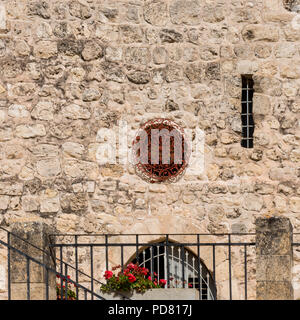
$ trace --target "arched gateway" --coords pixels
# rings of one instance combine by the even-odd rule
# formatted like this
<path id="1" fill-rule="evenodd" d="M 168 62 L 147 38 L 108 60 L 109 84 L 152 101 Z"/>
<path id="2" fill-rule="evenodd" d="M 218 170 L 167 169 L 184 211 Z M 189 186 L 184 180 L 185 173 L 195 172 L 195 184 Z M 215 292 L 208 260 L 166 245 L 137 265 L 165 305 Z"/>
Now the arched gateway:
<path id="1" fill-rule="evenodd" d="M 169 241 L 161 241 L 140 250 L 138 256 L 131 260 L 132 263 L 138 263 L 140 267 L 145 267 L 150 270 L 151 275 L 159 281 L 161 279 L 169 279 L 168 286 L 172 288 L 195 288 L 199 290 L 201 300 L 215 300 L 217 296 L 215 282 L 212 275 L 201 259 L 200 259 L 190 250 L 178 243 Z"/>

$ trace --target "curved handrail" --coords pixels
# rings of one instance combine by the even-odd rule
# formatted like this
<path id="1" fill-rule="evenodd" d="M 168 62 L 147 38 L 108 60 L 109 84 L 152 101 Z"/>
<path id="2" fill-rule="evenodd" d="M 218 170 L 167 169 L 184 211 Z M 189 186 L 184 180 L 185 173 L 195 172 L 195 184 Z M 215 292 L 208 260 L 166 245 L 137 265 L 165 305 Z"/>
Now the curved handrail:
<path id="1" fill-rule="evenodd" d="M 104 283 L 92 277 L 84 272 L 77 269 L 73 266 L 66 262 L 56 257 L 57 256 L 53 257 L 52 252 L 51 253 L 52 246 L 49 246 L 51 256 L 55 264 L 57 260 L 57 262 L 62 263 L 69 268 L 76 270 L 80 273 L 80 275 L 87 277 L 92 281 L 100 285 L 103 285 Z M 0 226 L 0 230 L 2 230 L 8 234 L 8 235 L 12 235 L 27 244 L 47 255 L 50 253 L 41 248 L 33 244 L 27 240 L 16 234 Z M 11 249 L 12 249 L 24 256 L 35 262 L 39 261 L 27 255 L 21 251 L 4 242 L 0 240 L 0 243 Z M 83 286 L 75 282 L 74 282 L 78 288 L 82 287 L 85 290 L 89 292 L 94 295 L 98 294 L 94 293 L 88 289 L 83 287 Z M 121 293 L 116 293 L 126 299 L 131 300 Z M 43 265 L 49 269 L 50 271 L 50 268 L 45 265 L 41 262 L 37 262 L 42 265 Z M 62 274 L 58 272 L 55 270 L 56 274 L 61 276 Z M 66 278 L 65 276 L 62 277 Z"/>

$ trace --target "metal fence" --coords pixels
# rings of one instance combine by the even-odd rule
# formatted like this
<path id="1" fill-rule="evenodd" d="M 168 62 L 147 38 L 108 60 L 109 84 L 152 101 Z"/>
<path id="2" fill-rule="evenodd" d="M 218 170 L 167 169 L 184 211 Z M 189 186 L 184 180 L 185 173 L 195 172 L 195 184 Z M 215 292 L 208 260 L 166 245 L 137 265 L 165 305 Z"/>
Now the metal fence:
<path id="1" fill-rule="evenodd" d="M 106 282 L 103 276 L 105 270 L 111 270 L 119 264 L 122 271 L 131 262 L 149 270 L 149 276 L 158 282 L 162 279 L 166 280 L 165 288 L 189 288 L 198 290 L 200 300 L 230 299 L 255 299 L 255 234 L 117 234 L 54 234 L 49 236 L 49 247 L 42 249 L 20 236 L 0 227 L 0 264 L 7 276 L 5 288 L 1 287 L 0 278 L 0 299 L 25 299 L 29 300 L 68 299 L 87 300 L 104 299 L 99 288 Z M 129 298 L 119 293 L 121 300 Z"/>
<path id="2" fill-rule="evenodd" d="M 199 290 L 199 300 L 228 299 L 248 299 L 249 283 L 255 294 L 255 234 L 150 234 L 88 234 L 56 234 L 54 243 L 50 246 L 57 249 L 58 258 L 61 262 L 59 267 L 61 274 L 65 266 L 62 260 L 75 267 L 70 271 L 77 283 L 82 283 L 92 291 L 99 292 L 99 283 L 104 281 L 103 275 L 105 270 L 110 270 L 120 264 L 122 271 L 129 262 L 136 263 L 149 269 L 149 275 L 157 280 L 164 279 L 168 282 L 164 288 L 194 288 Z M 90 275 L 88 279 L 82 276 L 81 272 Z M 254 298 L 253 293 L 250 298 Z"/>

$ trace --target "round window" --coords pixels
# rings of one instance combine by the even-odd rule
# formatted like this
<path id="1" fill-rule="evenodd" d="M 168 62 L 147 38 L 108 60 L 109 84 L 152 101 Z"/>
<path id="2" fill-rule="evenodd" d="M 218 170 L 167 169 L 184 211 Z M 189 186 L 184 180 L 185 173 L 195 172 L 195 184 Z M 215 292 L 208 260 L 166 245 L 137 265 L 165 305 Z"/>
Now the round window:
<path id="1" fill-rule="evenodd" d="M 167 182 L 175 182 L 182 176 L 187 166 L 190 153 L 190 149 L 184 134 L 184 130 L 174 122 L 168 119 L 153 119 L 142 125 L 137 134 L 133 142 L 133 155 L 136 172 L 140 177 L 147 181 L 152 183 Z"/>

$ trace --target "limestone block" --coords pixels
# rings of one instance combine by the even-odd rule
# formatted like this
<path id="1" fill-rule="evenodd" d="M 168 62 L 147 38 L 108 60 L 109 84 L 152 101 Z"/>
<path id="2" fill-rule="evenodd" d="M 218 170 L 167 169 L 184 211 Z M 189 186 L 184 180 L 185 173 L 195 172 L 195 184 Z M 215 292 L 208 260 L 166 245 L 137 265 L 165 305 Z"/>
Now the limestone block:
<path id="1" fill-rule="evenodd" d="M 258 43 L 254 48 L 254 52 L 256 57 L 264 59 L 269 57 L 272 53 L 272 47 L 264 43 L 265 44 L 262 44 Z"/>
<path id="2" fill-rule="evenodd" d="M 117 62 L 122 60 L 123 53 L 123 49 L 119 47 L 115 47 L 109 46 L 105 48 L 105 59 L 108 61 L 113 62 Z"/>
<path id="3" fill-rule="evenodd" d="M 182 42 L 183 40 L 183 35 L 179 32 L 173 29 L 162 29 L 159 34 L 160 38 L 163 43 L 173 43 Z"/>
<path id="4" fill-rule="evenodd" d="M 282 168 L 271 168 L 269 175 L 271 180 L 286 181 L 293 181 L 297 175 L 296 172 L 295 168 L 289 167 L 286 167 Z"/>
<path id="5" fill-rule="evenodd" d="M 22 207 L 25 211 L 30 212 L 37 211 L 39 207 L 39 201 L 37 197 L 36 196 L 26 195 L 22 197 Z"/>
<path id="6" fill-rule="evenodd" d="M 300 197 L 291 197 L 289 201 L 290 203 L 290 208 L 292 212 L 299 213 L 300 211 Z"/>
<path id="7" fill-rule="evenodd" d="M 290 256 L 286 255 L 270 256 L 266 255 L 260 257 L 260 262 L 257 267 L 256 273 L 256 277 L 257 281 L 291 281 L 291 273 L 287 273 L 286 270 L 291 270 L 292 266 L 292 260 Z"/>
<path id="8" fill-rule="evenodd" d="M 290 281 L 283 281 L 279 282 L 269 281 L 258 281 L 257 284 L 257 290 L 256 299 L 259 300 L 290 300 L 293 295 L 293 290 L 292 285 Z"/>
<path id="9" fill-rule="evenodd" d="M 99 172 L 98 164 L 91 162 L 67 159 L 64 163 L 63 168 L 64 166 L 64 173 L 69 176 L 73 178 L 82 178 L 93 179 L 91 180 L 97 179 Z"/>
<path id="10" fill-rule="evenodd" d="M 263 255 L 282 256 L 291 254 L 292 246 L 291 247 L 292 240 L 291 231 L 291 225 L 289 219 L 282 217 L 276 217 L 264 218 L 258 217 L 255 222 L 257 231 L 256 238 L 256 250 L 257 254 L 261 256 Z"/>
<path id="11" fill-rule="evenodd" d="M 170 5 L 170 15 L 172 23 L 177 24 L 197 25 L 198 24 L 202 21 L 201 10 L 200 2 L 197 0 L 173 0 Z"/>
<path id="12" fill-rule="evenodd" d="M 237 64 L 237 72 L 240 74 L 252 74 L 256 72 L 257 72 L 258 68 L 258 64 L 256 61 L 246 60 L 239 60 Z"/>
<path id="13" fill-rule="evenodd" d="M 7 127 L 0 127 L 0 140 L 1 142 L 11 140 L 13 137 L 13 132 L 11 128 L 6 126 Z"/>
<path id="14" fill-rule="evenodd" d="M 46 177 L 49 178 L 57 176 L 61 172 L 60 163 L 58 159 L 56 158 L 47 158 L 49 159 L 38 160 L 36 166 L 38 174 L 42 176 L 42 177 Z"/>
<path id="15" fill-rule="evenodd" d="M 276 46 L 275 49 L 274 53 L 277 58 L 291 58 L 297 53 L 298 49 L 293 43 L 286 42 L 288 43 L 281 43 Z"/>
<path id="16" fill-rule="evenodd" d="M 59 147 L 55 145 L 49 144 L 39 144 L 35 146 L 34 146 L 31 151 L 33 152 L 31 153 L 37 157 L 57 157 L 59 154 Z"/>
<path id="17" fill-rule="evenodd" d="M 11 287 L 11 299 L 14 300 L 27 300 L 27 284 L 25 283 L 13 283 Z M 30 300 L 45 300 L 46 298 L 46 287 L 44 283 L 31 283 L 30 286 Z M 49 300 L 56 300 L 56 290 L 55 286 L 49 286 Z M 55 280 L 55 274 L 50 272 L 50 278 L 54 278 Z M 33 272 L 36 270 L 32 270 Z"/>
<path id="18" fill-rule="evenodd" d="M 244 40 L 253 41 L 262 41 L 277 42 L 279 39 L 279 32 L 277 28 L 273 26 L 258 24 L 251 24 L 253 25 L 248 25 L 243 28 L 242 33 Z"/>
<path id="19" fill-rule="evenodd" d="M 136 84 L 145 84 L 149 82 L 150 80 L 150 73 L 146 71 L 136 70 L 127 74 L 128 79 L 132 82 Z"/>
<path id="20" fill-rule="evenodd" d="M 41 137 L 46 135 L 46 131 L 44 125 L 40 124 L 35 124 L 31 125 L 21 125 L 16 128 L 16 136 L 22 138 L 26 139 L 30 138 Z"/>
<path id="21" fill-rule="evenodd" d="M 78 143 L 72 142 L 65 142 L 62 146 L 63 152 L 64 150 L 64 155 L 66 156 L 78 158 L 81 158 L 83 154 L 85 149 L 84 146 Z"/>
<path id="22" fill-rule="evenodd" d="M 61 205 L 63 212 L 80 212 L 86 210 L 88 205 L 86 194 L 82 193 L 78 193 L 74 194 L 61 194 L 60 199 Z"/>
<path id="23" fill-rule="evenodd" d="M 60 200 L 57 191 L 47 189 L 41 197 L 40 202 L 40 212 L 43 213 L 57 213 L 60 209 Z"/>
<path id="24" fill-rule="evenodd" d="M 34 53 L 35 57 L 42 59 L 48 59 L 56 55 L 57 55 L 58 51 L 57 47 L 57 43 L 53 41 L 45 40 L 41 40 L 43 41 L 39 41 L 34 47 Z"/>
<path id="25" fill-rule="evenodd" d="M 91 114 L 88 109 L 82 107 L 76 104 L 72 104 L 67 106 L 62 109 L 62 115 L 66 117 L 67 118 L 75 120 L 78 119 L 89 119 L 91 115 Z"/>
<path id="26" fill-rule="evenodd" d="M 149 49 L 144 47 L 129 47 L 125 52 L 124 57 L 126 62 L 132 64 L 142 64 L 147 65 L 150 61 L 151 56 L 150 55 Z"/>
<path id="27" fill-rule="evenodd" d="M 271 108 L 270 101 L 269 97 L 264 95 L 260 95 L 255 93 L 253 97 L 253 104 L 256 106 L 255 109 L 254 113 L 260 115 L 265 115 L 270 114 L 272 110 Z"/>
<path id="28" fill-rule="evenodd" d="M 82 56 L 85 61 L 89 61 L 97 59 L 102 57 L 104 52 L 102 47 L 101 44 L 94 40 L 93 41 L 91 40 L 92 41 L 87 41 L 82 51 Z"/>
<path id="29" fill-rule="evenodd" d="M 6 281 L 7 283 L 6 276 L 6 266 L 2 265 L 0 265 L 0 292 L 6 292 L 7 288 L 6 290 Z"/>
<path id="30" fill-rule="evenodd" d="M 5 151 L 5 155 L 7 159 L 12 159 L 10 160 L 17 159 L 22 159 L 24 156 L 24 148 L 22 146 L 14 144 L 10 144 L 6 146 Z"/>
<path id="31" fill-rule="evenodd" d="M 30 116 L 30 114 L 26 107 L 22 105 L 18 105 L 14 104 L 15 105 L 11 105 L 8 109 L 8 116 L 15 118 L 22 118 Z"/>
<path id="32" fill-rule="evenodd" d="M 144 36 L 142 29 L 140 27 L 132 25 L 121 25 L 120 28 L 120 30 L 122 34 L 122 39 L 124 43 L 130 44 L 135 43 L 139 43 L 143 42 Z"/>
<path id="33" fill-rule="evenodd" d="M 23 184 L 21 183 L 13 183 L 13 184 L 10 182 L 0 182 L 0 194 L 3 195 L 15 196 L 22 195 L 23 191 Z"/>
<path id="34" fill-rule="evenodd" d="M 250 211 L 256 211 L 260 212 L 263 207 L 264 203 L 263 199 L 260 195 L 260 197 L 253 194 L 247 194 L 244 198 L 243 204 L 243 208 Z"/>
<path id="35" fill-rule="evenodd" d="M 300 149 L 298 148 L 296 149 L 295 149 L 291 152 L 291 156 L 290 157 L 293 162 L 299 163 L 300 161 Z"/>
<path id="36" fill-rule="evenodd" d="M 300 78 L 300 68 L 299 64 L 295 61 L 294 62 L 291 66 L 291 64 L 283 63 L 280 66 L 280 74 L 282 78 L 296 79 Z"/>
<path id="37" fill-rule="evenodd" d="M 6 12 L 5 4 L 0 4 L 0 32 L 1 30 L 5 30 L 7 29 Z"/>
<path id="38" fill-rule="evenodd" d="M 208 4 L 204 6 L 202 16 L 203 14 L 203 20 L 206 22 L 213 23 L 217 23 L 223 21 L 225 17 L 225 12 L 224 3 L 219 3 L 213 4 L 215 3 L 211 4 Z"/>
<path id="39" fill-rule="evenodd" d="M 31 113 L 31 116 L 35 119 L 49 121 L 53 120 L 54 117 L 53 113 L 54 113 L 53 103 L 49 101 L 40 101 L 34 108 Z"/>
<path id="40" fill-rule="evenodd" d="M 145 21 L 152 25 L 159 26 L 165 26 L 168 20 L 167 4 L 163 1 L 148 1 L 144 6 L 143 10 L 144 16 Z"/>
<path id="41" fill-rule="evenodd" d="M 0 210 L 6 210 L 8 208 L 10 200 L 9 196 L 0 196 Z"/>
<path id="42" fill-rule="evenodd" d="M 81 1 L 74 0 L 69 3 L 69 11 L 71 15 L 80 19 L 84 20 L 90 18 L 92 15 L 90 7 L 85 3 L 82 1 Z"/>
<path id="43" fill-rule="evenodd" d="M 153 60 L 155 64 L 163 64 L 167 63 L 168 58 L 168 54 L 167 50 L 163 47 L 155 47 L 153 51 Z"/>

